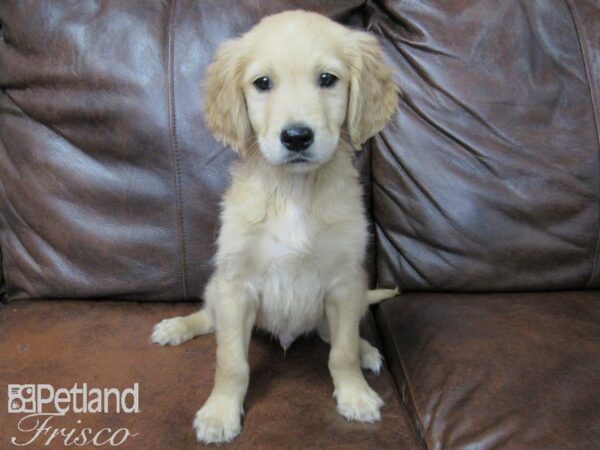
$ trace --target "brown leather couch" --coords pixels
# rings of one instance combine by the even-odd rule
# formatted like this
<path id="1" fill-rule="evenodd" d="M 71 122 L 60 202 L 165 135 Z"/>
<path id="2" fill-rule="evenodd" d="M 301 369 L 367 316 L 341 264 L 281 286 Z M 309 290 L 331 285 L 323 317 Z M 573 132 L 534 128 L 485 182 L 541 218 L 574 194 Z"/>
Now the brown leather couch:
<path id="1" fill-rule="evenodd" d="M 295 343 L 285 355 L 269 336 L 255 335 L 250 352 L 252 372 L 243 431 L 231 448 L 600 449 L 600 105 L 600 5 L 597 0 L 317 1 L 1 0 L 0 5 L 0 240 L 4 300 L 0 313 L 0 449 L 32 437 L 18 428 L 22 415 L 7 412 L 8 384 L 46 383 L 61 388 L 84 382 L 91 386 L 123 388 L 140 383 L 140 413 L 67 415 L 54 418 L 53 427 L 127 428 L 136 435 L 119 447 L 137 449 L 195 449 L 192 418 L 209 393 L 214 365 L 214 336 L 201 337 L 179 347 L 164 348 L 148 344 L 151 328 L 159 319 L 196 310 L 211 267 L 221 194 L 228 182 L 227 167 L 235 155 L 215 142 L 202 123 L 200 79 L 218 43 L 250 28 L 261 16 L 292 8 L 314 9 L 347 25 L 369 30 L 380 38 L 404 94 L 394 121 L 362 150 L 359 159 L 374 236 L 368 264 L 373 285 L 402 287 L 404 294 L 377 305 L 363 323 L 364 335 L 385 352 L 386 370 L 367 379 L 386 401 L 380 424 L 347 423 L 336 413 L 327 366 L 327 345 L 312 336 Z M 43 435 L 25 448 L 64 448 L 59 438 L 45 447 Z"/>

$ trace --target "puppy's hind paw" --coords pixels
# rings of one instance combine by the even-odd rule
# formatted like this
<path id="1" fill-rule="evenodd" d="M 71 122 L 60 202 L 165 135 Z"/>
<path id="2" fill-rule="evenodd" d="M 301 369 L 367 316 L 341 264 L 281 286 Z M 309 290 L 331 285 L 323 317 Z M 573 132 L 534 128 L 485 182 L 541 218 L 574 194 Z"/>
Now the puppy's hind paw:
<path id="1" fill-rule="evenodd" d="M 383 358 L 378 349 L 370 344 L 366 341 L 361 341 L 360 353 L 361 365 L 362 368 L 370 371 L 378 375 L 383 365 Z"/>
<path id="2" fill-rule="evenodd" d="M 194 337 L 193 331 L 189 329 L 183 317 L 175 317 L 173 318 L 165 319 L 155 325 L 150 339 L 154 343 L 162 345 L 178 345 L 191 339 Z"/>

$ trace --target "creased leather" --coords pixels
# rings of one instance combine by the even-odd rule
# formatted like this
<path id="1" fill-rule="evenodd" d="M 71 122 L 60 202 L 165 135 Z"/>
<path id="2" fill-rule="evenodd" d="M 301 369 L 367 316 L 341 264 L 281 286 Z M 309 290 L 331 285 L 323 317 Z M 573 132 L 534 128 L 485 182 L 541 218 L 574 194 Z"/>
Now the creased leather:
<path id="1" fill-rule="evenodd" d="M 38 1 L 8 0 L 0 2 L 2 33 L 0 48 L 0 245 L 3 251 L 8 298 L 115 298 L 147 300 L 199 300 L 212 269 L 211 257 L 218 228 L 219 202 L 228 181 L 228 166 L 235 154 L 219 145 L 206 130 L 201 114 L 201 80 L 218 44 L 251 28 L 262 16 L 296 7 L 315 10 L 354 27 L 361 24 L 362 1 L 243 2 L 151 1 Z"/>
<path id="2" fill-rule="evenodd" d="M 600 8 L 597 2 L 568 2 L 583 22 L 577 31 L 569 6 L 563 0 L 517 1 L 463 1 L 451 2 L 421 2 L 385 1 L 369 3 L 366 25 L 383 39 L 404 96 L 393 124 L 373 141 L 373 214 L 376 222 L 377 266 L 380 285 L 398 284 L 405 290 L 500 291 L 582 288 L 596 286 L 597 257 L 599 144 L 595 111 L 598 99 L 590 94 L 597 91 L 599 35 L 597 21 Z M 584 58 L 580 46 L 587 48 Z"/>

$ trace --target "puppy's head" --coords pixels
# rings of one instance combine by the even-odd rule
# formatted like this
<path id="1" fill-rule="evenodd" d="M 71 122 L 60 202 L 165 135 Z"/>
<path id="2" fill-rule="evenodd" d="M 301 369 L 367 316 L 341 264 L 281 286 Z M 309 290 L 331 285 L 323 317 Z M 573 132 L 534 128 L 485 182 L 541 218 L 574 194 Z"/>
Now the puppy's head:
<path id="1" fill-rule="evenodd" d="M 204 113 L 207 125 L 217 138 L 243 155 L 258 150 L 269 163 L 297 172 L 314 169 L 330 159 L 346 126 L 351 144 L 358 150 L 365 141 L 383 128 L 394 112 L 398 99 L 398 90 L 390 70 L 385 64 L 376 38 L 364 32 L 350 30 L 320 15 L 301 11 L 291 11 L 267 17 L 242 37 L 222 43 L 213 62 L 208 68 L 205 83 Z"/>

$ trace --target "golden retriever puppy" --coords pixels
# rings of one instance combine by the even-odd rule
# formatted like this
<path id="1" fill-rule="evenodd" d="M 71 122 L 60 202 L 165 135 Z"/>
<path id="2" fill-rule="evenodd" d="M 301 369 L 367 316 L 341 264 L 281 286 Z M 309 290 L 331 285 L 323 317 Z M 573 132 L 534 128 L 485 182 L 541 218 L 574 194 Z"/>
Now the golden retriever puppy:
<path id="1" fill-rule="evenodd" d="M 285 349 L 298 335 L 315 330 L 331 345 L 329 365 L 338 412 L 349 420 L 372 422 L 379 420 L 382 399 L 367 385 L 360 366 L 378 372 L 381 366 L 380 352 L 359 337 L 359 323 L 369 304 L 396 294 L 396 290 L 368 291 L 364 263 L 367 238 L 367 223 L 352 149 L 359 150 L 364 142 L 385 126 L 396 108 L 399 92 L 390 70 L 385 64 L 376 38 L 362 31 L 352 31 L 316 13 L 293 11 L 267 17 L 242 37 L 223 43 L 206 73 L 204 111 L 207 125 L 216 137 L 242 155 L 231 167 L 232 184 L 224 196 L 215 272 L 205 290 L 205 307 L 194 315 L 165 319 L 154 327 L 152 342 L 174 345 L 216 330 L 217 360 L 213 391 L 196 416 L 194 426 L 198 440 L 207 443 L 230 441 L 240 433 L 244 399 L 249 382 L 248 347 L 254 325 L 273 333 Z"/>

